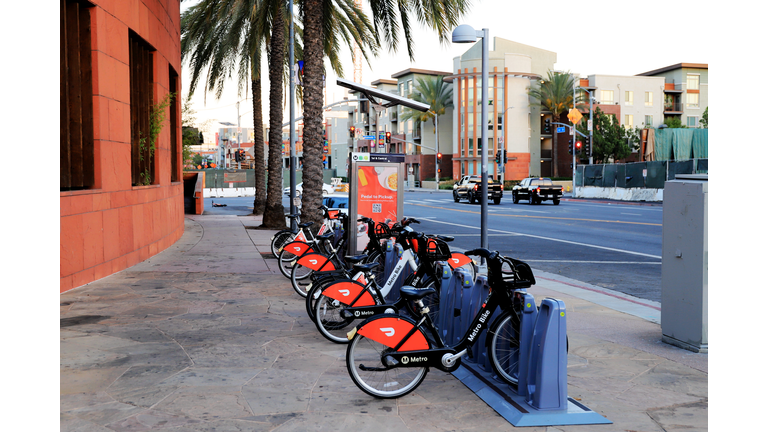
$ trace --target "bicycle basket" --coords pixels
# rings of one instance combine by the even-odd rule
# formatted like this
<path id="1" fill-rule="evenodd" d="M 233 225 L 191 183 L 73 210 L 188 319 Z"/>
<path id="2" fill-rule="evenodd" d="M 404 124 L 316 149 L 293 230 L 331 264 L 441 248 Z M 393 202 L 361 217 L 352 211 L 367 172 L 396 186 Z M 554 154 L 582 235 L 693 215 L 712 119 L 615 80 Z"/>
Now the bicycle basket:
<path id="1" fill-rule="evenodd" d="M 451 255 L 450 248 L 445 241 L 434 238 L 429 238 L 428 236 L 426 243 L 425 257 L 431 261 L 444 261 L 450 259 Z"/>
<path id="2" fill-rule="evenodd" d="M 391 237 L 392 235 L 391 231 L 388 225 L 380 221 L 374 228 L 374 235 L 375 239 L 380 240 L 386 239 Z"/>
<path id="3" fill-rule="evenodd" d="M 504 257 L 501 268 L 502 274 L 502 279 L 507 289 L 512 289 L 527 288 L 535 284 L 535 278 L 530 267 L 527 263 L 508 257 Z"/>

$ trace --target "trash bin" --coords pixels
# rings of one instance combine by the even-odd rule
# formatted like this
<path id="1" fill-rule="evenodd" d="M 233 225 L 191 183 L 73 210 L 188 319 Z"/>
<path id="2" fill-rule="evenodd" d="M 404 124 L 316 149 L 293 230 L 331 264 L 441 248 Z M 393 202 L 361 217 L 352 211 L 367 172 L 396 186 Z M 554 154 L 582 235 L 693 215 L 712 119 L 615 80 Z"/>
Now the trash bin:
<path id="1" fill-rule="evenodd" d="M 704 174 L 678 175 L 675 180 L 665 182 L 663 206 L 662 253 L 662 289 L 661 312 L 662 341 L 691 351 L 704 353 L 708 351 L 708 178 L 705 173 Z"/>

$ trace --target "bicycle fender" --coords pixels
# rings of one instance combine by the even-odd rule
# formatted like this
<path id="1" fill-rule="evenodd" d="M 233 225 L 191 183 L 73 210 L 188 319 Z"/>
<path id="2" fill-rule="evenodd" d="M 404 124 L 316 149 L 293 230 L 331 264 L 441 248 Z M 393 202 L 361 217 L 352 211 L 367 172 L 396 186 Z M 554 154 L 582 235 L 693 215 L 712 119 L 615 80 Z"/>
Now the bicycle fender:
<path id="1" fill-rule="evenodd" d="M 321 254 L 317 253 L 309 253 L 302 256 L 297 260 L 297 264 L 309 268 L 314 271 L 327 271 L 336 269 L 332 261 L 328 258 Z"/>
<path id="2" fill-rule="evenodd" d="M 389 316 L 385 315 L 372 318 L 363 323 L 357 331 L 361 335 L 387 346 L 394 349 L 401 341 L 417 324 L 405 316 Z M 397 351 L 408 351 L 425 350 L 429 349 L 429 345 L 423 333 L 417 329 Z"/>
<path id="3" fill-rule="evenodd" d="M 310 249 L 310 245 L 304 242 L 298 241 L 293 241 L 288 244 L 284 246 L 282 250 L 286 250 L 292 254 L 296 256 L 300 256 L 306 253 Z"/>
<path id="4" fill-rule="evenodd" d="M 461 267 L 471 262 L 473 260 L 462 253 L 455 252 L 451 254 L 451 258 L 447 261 L 451 268 L 455 270 L 456 268 Z"/>
<path id="5" fill-rule="evenodd" d="M 322 293 L 325 296 L 338 301 L 345 305 L 356 307 L 365 306 L 372 306 L 376 304 L 373 297 L 370 292 L 366 290 L 364 286 L 354 281 L 345 280 L 332 283 L 325 288 Z M 358 300 L 351 304 L 356 298 Z M 363 290 L 364 292 L 360 295 Z"/>

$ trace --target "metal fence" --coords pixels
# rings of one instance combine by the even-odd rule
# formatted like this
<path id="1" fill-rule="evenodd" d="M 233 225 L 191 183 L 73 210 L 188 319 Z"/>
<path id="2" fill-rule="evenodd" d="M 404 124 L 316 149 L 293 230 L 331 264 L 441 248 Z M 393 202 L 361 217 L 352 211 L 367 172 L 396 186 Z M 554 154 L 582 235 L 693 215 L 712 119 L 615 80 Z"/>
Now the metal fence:
<path id="1" fill-rule="evenodd" d="M 648 188 L 663 189 L 665 181 L 675 179 L 678 174 L 689 174 L 708 173 L 708 158 L 679 161 L 651 161 L 621 164 L 578 165 L 574 177 L 574 186 L 578 187 L 587 186 L 610 188 L 614 187 L 623 188 Z"/>

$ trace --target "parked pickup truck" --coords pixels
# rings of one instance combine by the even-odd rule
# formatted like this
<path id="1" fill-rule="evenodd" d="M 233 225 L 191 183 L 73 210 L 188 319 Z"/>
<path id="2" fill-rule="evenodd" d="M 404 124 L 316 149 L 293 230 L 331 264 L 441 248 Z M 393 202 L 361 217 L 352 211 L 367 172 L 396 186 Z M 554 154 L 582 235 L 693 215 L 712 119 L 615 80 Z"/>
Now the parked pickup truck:
<path id="1" fill-rule="evenodd" d="M 563 194 L 563 190 L 562 186 L 554 185 L 550 178 L 526 178 L 517 185 L 513 187 L 512 193 L 513 203 L 517 204 L 520 199 L 528 200 L 529 204 L 538 204 L 546 200 L 552 200 L 554 205 L 558 205 Z"/>
<path id="2" fill-rule="evenodd" d="M 463 199 L 468 199 L 470 204 L 480 200 L 482 191 L 481 176 L 479 175 L 463 176 L 460 181 L 454 184 L 453 189 L 453 198 L 456 203 Z M 492 199 L 495 204 L 500 204 L 503 193 L 503 188 L 501 183 L 489 176 L 488 179 L 488 199 Z"/>

